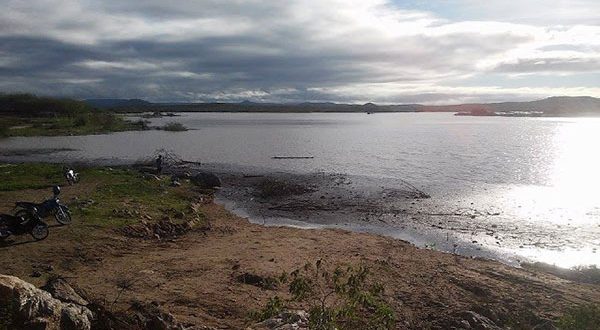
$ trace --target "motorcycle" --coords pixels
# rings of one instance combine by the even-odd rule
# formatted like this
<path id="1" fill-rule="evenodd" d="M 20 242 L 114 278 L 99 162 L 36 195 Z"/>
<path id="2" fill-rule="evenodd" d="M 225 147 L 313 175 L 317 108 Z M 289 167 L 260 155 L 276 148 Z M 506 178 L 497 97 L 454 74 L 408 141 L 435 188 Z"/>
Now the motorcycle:
<path id="1" fill-rule="evenodd" d="M 65 177 L 69 185 L 73 185 L 75 183 L 79 182 L 79 173 L 76 172 L 72 169 L 67 169 L 65 172 Z"/>
<path id="2" fill-rule="evenodd" d="M 27 215 L 27 217 L 9 215 L 7 214 L 0 214 L 0 240 L 3 240 L 12 235 L 19 235 L 28 233 L 36 240 L 44 240 L 49 234 L 49 229 L 47 224 L 40 218 L 35 209 L 32 209 Z"/>
<path id="3" fill-rule="evenodd" d="M 41 203 L 36 203 L 19 201 L 15 203 L 16 207 L 21 209 L 16 212 L 15 216 L 20 217 L 27 218 L 34 208 L 38 216 L 42 219 L 52 215 L 53 215 L 59 224 L 66 225 L 71 223 L 71 212 L 67 206 L 60 203 L 58 196 L 60 193 L 60 186 L 53 186 L 53 197 L 50 198 Z"/>

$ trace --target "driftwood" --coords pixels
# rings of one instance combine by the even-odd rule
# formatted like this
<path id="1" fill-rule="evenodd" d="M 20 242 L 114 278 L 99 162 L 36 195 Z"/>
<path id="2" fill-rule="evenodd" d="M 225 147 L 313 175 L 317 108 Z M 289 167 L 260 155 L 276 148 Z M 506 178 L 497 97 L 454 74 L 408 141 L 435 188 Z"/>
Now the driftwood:
<path id="1" fill-rule="evenodd" d="M 311 156 L 273 156 L 272 159 L 312 159 L 315 157 Z"/>

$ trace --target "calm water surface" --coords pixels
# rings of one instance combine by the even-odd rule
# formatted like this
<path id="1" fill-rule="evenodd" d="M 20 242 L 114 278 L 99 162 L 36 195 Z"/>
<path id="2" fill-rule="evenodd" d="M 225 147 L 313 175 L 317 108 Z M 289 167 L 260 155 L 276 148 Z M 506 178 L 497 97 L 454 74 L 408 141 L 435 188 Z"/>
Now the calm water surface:
<path id="1" fill-rule="evenodd" d="M 388 178 L 404 179 L 433 196 L 432 200 L 447 208 L 469 205 L 501 213 L 497 221 L 509 221 L 519 228 L 518 235 L 529 236 L 545 232 L 538 245 L 535 241 L 525 245 L 504 247 L 520 255 L 565 266 L 600 263 L 600 157 L 597 146 L 600 141 L 600 119 L 588 118 L 573 119 L 478 117 L 458 117 L 451 114 L 293 114 L 198 113 L 183 114 L 179 117 L 154 119 L 153 124 L 159 125 L 171 121 L 180 122 L 193 130 L 174 133 L 161 131 L 127 132 L 105 135 L 73 137 L 15 138 L 0 140 L 0 149 L 53 148 L 72 148 L 78 150 L 48 155 L 49 160 L 62 158 L 75 159 L 135 160 L 145 157 L 162 148 L 169 150 L 190 161 L 255 166 L 288 171 L 308 172 L 321 171 L 367 176 L 384 181 Z M 271 156 L 314 156 L 306 160 L 273 160 Z"/>

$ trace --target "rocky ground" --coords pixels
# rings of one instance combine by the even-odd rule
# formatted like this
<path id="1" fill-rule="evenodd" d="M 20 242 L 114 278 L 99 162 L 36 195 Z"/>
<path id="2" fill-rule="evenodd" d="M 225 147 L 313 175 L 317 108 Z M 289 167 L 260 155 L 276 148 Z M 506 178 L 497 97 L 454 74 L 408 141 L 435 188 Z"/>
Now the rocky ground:
<path id="1" fill-rule="evenodd" d="M 172 185 L 170 176 L 150 176 L 127 170 L 118 174 L 132 194 L 149 182 L 169 200 L 178 196 L 185 200 L 181 207 L 172 210 L 146 205 L 142 197 L 126 198 L 113 193 L 109 210 L 102 214 L 102 201 L 94 200 L 95 208 L 74 212 L 74 223 L 68 226 L 52 226 L 49 238 L 36 242 L 25 236 L 18 236 L 0 246 L 0 273 L 17 277 L 41 288 L 48 280 L 60 277 L 82 294 L 85 301 L 94 303 L 89 310 L 112 315 L 104 318 L 113 320 L 113 326 L 149 327 L 156 320 L 148 315 L 161 315 L 162 324 L 199 329 L 275 328 L 281 324 L 276 317 L 261 323 L 251 317 L 251 312 L 262 309 L 273 296 L 280 296 L 289 310 L 309 310 L 309 302 L 290 300 L 289 287 L 278 280 L 282 273 L 289 273 L 319 259 L 327 267 L 361 265 L 369 268 L 370 279 L 383 284 L 383 298 L 392 309 L 396 320 L 393 327 L 400 329 L 501 328 L 526 329 L 551 327 L 552 321 L 574 306 L 600 302 L 600 286 L 572 281 L 534 270 L 511 267 L 497 262 L 418 248 L 403 241 L 375 235 L 335 229 L 302 229 L 286 227 L 267 227 L 252 223 L 227 211 L 224 207 L 213 202 L 210 193 L 181 178 L 181 186 Z M 92 177 L 83 175 L 80 183 L 71 189 L 65 188 L 62 198 L 84 209 L 88 197 L 99 191 L 106 195 L 105 188 L 113 178 L 110 170 Z M 46 194 L 47 188 L 17 189 L 0 192 L 0 212 L 10 212 L 14 200 L 26 198 L 36 200 Z M 289 318 L 301 325 L 306 323 L 301 313 Z M 297 194 L 301 188 L 292 186 L 284 189 Z M 117 323 L 123 319 L 130 323 Z"/>

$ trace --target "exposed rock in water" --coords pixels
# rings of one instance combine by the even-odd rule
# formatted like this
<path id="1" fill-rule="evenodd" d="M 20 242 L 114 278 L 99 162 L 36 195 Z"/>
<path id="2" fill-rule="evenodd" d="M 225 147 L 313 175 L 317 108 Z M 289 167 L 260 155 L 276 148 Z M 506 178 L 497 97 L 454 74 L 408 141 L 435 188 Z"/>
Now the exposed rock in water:
<path id="1" fill-rule="evenodd" d="M 256 324 L 249 328 L 255 330 L 263 329 L 274 330 L 308 330 L 308 313 L 304 311 L 298 310 L 300 311 L 285 311 L 272 318 L 268 319 Z"/>
<path id="2" fill-rule="evenodd" d="M 205 189 L 209 189 L 217 187 L 221 187 L 221 181 L 215 174 L 206 172 L 200 172 L 193 175 L 190 179 L 190 181 L 195 185 L 201 188 Z"/>
<path id="3" fill-rule="evenodd" d="M 0 275 L 0 314 L 3 318 L 0 318 L 0 325 L 10 329 L 90 329 L 93 316 L 91 311 L 85 307 L 71 303 L 66 303 L 52 297 L 50 293 L 37 288 L 33 285 L 13 276 Z"/>

